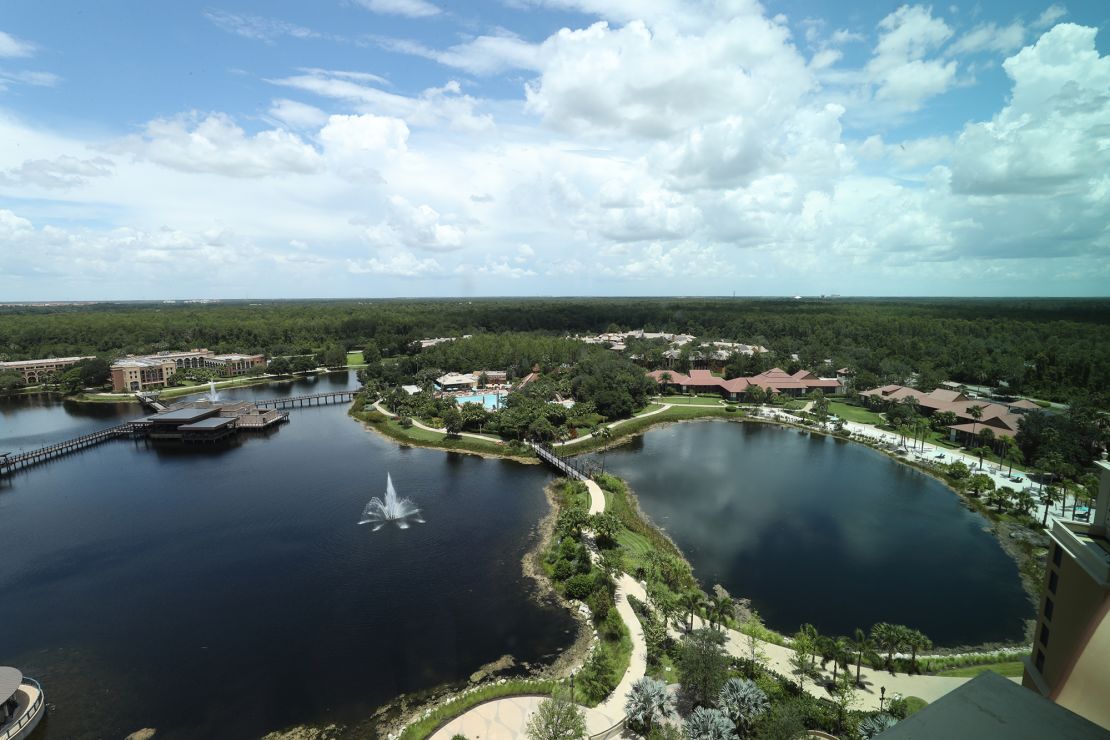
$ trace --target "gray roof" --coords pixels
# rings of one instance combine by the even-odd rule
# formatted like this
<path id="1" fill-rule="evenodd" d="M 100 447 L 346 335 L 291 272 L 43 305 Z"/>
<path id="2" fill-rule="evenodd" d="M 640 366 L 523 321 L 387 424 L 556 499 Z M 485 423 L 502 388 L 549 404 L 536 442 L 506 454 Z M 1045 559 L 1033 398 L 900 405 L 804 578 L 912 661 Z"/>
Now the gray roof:
<path id="1" fill-rule="evenodd" d="M 178 427 L 178 431 L 197 431 L 218 429 L 233 423 L 236 421 L 236 417 L 211 417 L 205 419 Z"/>
<path id="2" fill-rule="evenodd" d="M 218 407 L 210 408 L 181 408 L 157 414 L 148 418 L 155 422 L 190 422 L 204 418 L 212 415 L 218 411 Z"/>
<path id="3" fill-rule="evenodd" d="M 22 681 L 22 673 L 17 669 L 12 667 L 0 666 L 0 703 L 7 701 L 16 692 Z"/>
<path id="4" fill-rule="evenodd" d="M 1024 740 L 1066 740 L 1107 739 L 1108 731 L 1025 687 L 988 670 L 878 736 L 882 740 L 946 740 L 957 738 Z"/>

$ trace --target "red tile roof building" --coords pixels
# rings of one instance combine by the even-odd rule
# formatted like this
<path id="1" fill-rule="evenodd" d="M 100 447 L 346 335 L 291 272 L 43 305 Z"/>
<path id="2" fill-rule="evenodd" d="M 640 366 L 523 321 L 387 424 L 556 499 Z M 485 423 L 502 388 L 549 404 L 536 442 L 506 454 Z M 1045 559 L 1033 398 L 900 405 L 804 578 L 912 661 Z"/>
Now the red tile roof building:
<path id="1" fill-rule="evenodd" d="M 936 413 L 949 412 L 954 413 L 959 422 L 949 427 L 953 432 L 953 436 L 966 443 L 974 443 L 976 435 L 989 428 L 997 438 L 1012 438 L 1017 436 L 1021 414 L 1014 413 L 1013 409 L 1029 409 L 1028 405 L 1015 403 L 1008 406 L 987 401 L 969 399 L 965 394 L 955 390 L 939 388 L 927 393 L 899 385 L 887 385 L 859 393 L 869 406 L 876 407 L 892 403 L 911 402 L 917 405 L 922 414 L 930 416 Z M 982 415 L 977 420 L 970 412 L 971 408 L 978 406 Z"/>
<path id="2" fill-rule="evenodd" d="M 736 378 L 729 380 L 714 375 L 708 370 L 691 370 L 688 375 L 673 370 L 654 370 L 647 374 L 661 384 L 667 384 L 684 392 L 688 391 L 709 393 L 718 392 L 723 396 L 732 400 L 739 400 L 751 386 L 759 386 L 769 393 L 777 393 L 782 395 L 801 396 L 815 389 L 820 389 L 828 395 L 840 392 L 843 387 L 839 380 L 818 378 L 811 373 L 803 370 L 791 375 L 777 367 L 754 376 Z"/>

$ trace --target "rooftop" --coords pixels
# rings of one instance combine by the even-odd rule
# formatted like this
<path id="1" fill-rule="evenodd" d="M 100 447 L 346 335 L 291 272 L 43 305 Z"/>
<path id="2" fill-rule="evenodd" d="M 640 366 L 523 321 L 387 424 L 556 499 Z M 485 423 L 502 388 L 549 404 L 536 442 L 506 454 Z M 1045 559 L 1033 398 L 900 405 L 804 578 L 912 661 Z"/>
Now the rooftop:
<path id="1" fill-rule="evenodd" d="M 1105 729 L 1000 675 L 987 671 L 880 734 L 881 740 L 948 740 L 952 738 L 1006 738 L 1010 740 L 1041 740 L 1048 738 L 1067 740 L 1106 739 L 1107 733 Z"/>
<path id="2" fill-rule="evenodd" d="M 178 427 L 179 431 L 198 431 L 219 429 L 234 424 L 236 421 L 235 417 L 210 417 Z"/>
<path id="3" fill-rule="evenodd" d="M 213 415 L 218 411 L 218 407 L 210 408 L 182 408 L 168 411 L 148 417 L 148 420 L 155 422 L 175 422 L 190 423 Z"/>

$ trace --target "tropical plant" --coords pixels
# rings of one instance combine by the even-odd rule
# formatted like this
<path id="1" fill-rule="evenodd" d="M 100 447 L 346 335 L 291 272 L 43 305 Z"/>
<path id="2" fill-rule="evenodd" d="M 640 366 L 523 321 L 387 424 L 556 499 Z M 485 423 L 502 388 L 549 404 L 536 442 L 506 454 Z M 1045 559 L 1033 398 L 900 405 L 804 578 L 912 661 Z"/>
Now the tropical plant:
<path id="1" fill-rule="evenodd" d="M 874 651 L 874 643 L 863 629 L 857 628 L 854 633 L 851 643 L 852 652 L 855 653 L 856 673 L 856 683 L 859 684 L 861 667 L 864 657 L 870 657 Z"/>
<path id="2" fill-rule="evenodd" d="M 1016 494 L 1015 501 L 1015 505 L 1022 514 L 1028 515 L 1037 502 L 1029 490 L 1023 489 Z"/>
<path id="3" fill-rule="evenodd" d="M 988 475 L 984 473 L 978 473 L 971 476 L 967 483 L 967 488 L 971 491 L 974 496 L 978 497 L 982 492 L 994 490 L 995 486 L 993 479 Z"/>
<path id="4" fill-rule="evenodd" d="M 883 622 L 872 626 L 871 637 L 877 649 L 886 653 L 885 665 L 893 672 L 893 653 L 899 649 L 903 643 L 903 631 L 899 626 Z"/>
<path id="5" fill-rule="evenodd" d="M 1051 485 L 1044 488 L 1041 494 L 1041 502 L 1045 507 L 1044 514 L 1042 520 L 1042 526 L 1046 526 L 1048 512 L 1051 507 L 1060 500 L 1060 494 L 1058 489 Z"/>
<path id="6" fill-rule="evenodd" d="M 983 407 L 978 405 L 972 405 L 967 410 L 968 415 L 973 418 L 973 426 L 972 435 L 975 436 L 977 432 L 977 423 L 981 420 L 983 413 Z"/>
<path id="7" fill-rule="evenodd" d="M 689 619 L 687 629 L 688 633 L 693 632 L 694 618 L 698 611 L 702 608 L 704 601 L 700 592 L 694 591 L 686 591 L 680 598 L 682 606 L 689 614 Z"/>
<path id="8" fill-rule="evenodd" d="M 733 723 L 720 710 L 699 706 L 690 715 L 686 720 L 684 728 L 686 737 L 690 740 L 731 740 L 735 729 Z"/>
<path id="9" fill-rule="evenodd" d="M 730 678 L 723 685 L 717 699 L 718 708 L 725 714 L 734 725 L 738 734 L 743 738 L 751 732 L 756 721 L 767 711 L 769 704 L 767 695 L 755 682 L 742 678 Z"/>
<path id="10" fill-rule="evenodd" d="M 905 645 L 911 649 L 911 666 L 913 673 L 918 671 L 916 660 L 918 650 L 929 650 L 932 646 L 932 642 L 924 633 L 916 629 L 907 628 L 904 635 L 904 639 Z"/>
<path id="11" fill-rule="evenodd" d="M 708 629 L 700 629 L 692 632 L 683 639 L 678 659 L 678 668 L 681 693 L 690 705 L 711 705 L 716 699 L 727 677 L 728 665 L 728 657 L 723 649 L 724 637 L 718 632 Z"/>
<path id="12" fill-rule="evenodd" d="M 727 626 L 727 620 L 734 614 L 734 602 L 728 595 L 722 594 L 717 594 L 709 605 L 709 612 L 711 616 L 711 626 L 716 626 L 719 630 Z"/>
<path id="13" fill-rule="evenodd" d="M 541 702 L 527 724 L 526 731 L 529 740 L 578 740 L 585 737 L 587 732 L 585 716 L 581 708 L 557 692 L 551 697 Z"/>
<path id="14" fill-rule="evenodd" d="M 858 728 L 858 733 L 863 740 L 871 740 L 892 727 L 899 721 L 896 718 L 885 712 L 880 712 L 869 716 L 860 721 Z"/>
<path id="15" fill-rule="evenodd" d="M 1013 489 L 1009 487 L 1002 487 L 997 489 L 990 491 L 987 498 L 989 504 L 996 506 L 997 510 L 1000 514 L 1009 502 L 1011 497 L 1014 493 Z"/>
<path id="16" fill-rule="evenodd" d="M 659 722 L 674 714 L 674 701 L 664 682 L 645 676 L 633 683 L 626 700 L 625 711 L 629 728 L 641 735 L 648 735 L 654 726 Z"/>

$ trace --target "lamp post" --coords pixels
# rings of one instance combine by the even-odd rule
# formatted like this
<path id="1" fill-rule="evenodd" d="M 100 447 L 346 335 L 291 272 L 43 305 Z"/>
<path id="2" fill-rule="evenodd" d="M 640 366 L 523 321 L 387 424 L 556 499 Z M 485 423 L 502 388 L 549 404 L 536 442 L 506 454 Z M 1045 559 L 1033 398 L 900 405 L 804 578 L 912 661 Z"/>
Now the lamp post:
<path id="1" fill-rule="evenodd" d="M 880 712 L 883 711 L 883 706 L 885 699 L 885 686 L 880 687 Z"/>

